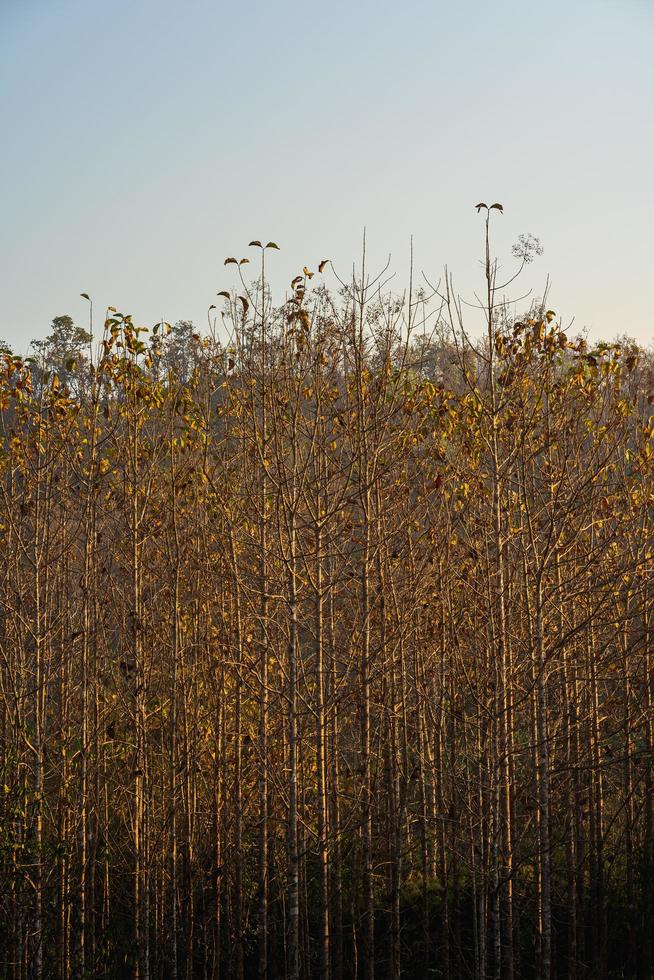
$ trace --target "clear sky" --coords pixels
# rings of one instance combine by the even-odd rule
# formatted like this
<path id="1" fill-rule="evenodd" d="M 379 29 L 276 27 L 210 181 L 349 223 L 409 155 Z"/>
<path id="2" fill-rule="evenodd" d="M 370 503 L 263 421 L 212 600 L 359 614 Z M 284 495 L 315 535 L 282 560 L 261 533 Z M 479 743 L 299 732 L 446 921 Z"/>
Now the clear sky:
<path id="1" fill-rule="evenodd" d="M 226 255 L 246 255 L 250 238 L 275 239 L 282 248 L 269 261 L 280 290 L 302 266 L 329 257 L 345 275 L 358 254 L 365 225 L 372 262 L 392 253 L 398 289 L 405 277 L 411 234 L 417 267 L 434 279 L 448 262 L 464 296 L 470 297 L 480 277 L 481 222 L 473 207 L 477 200 L 500 201 L 506 212 L 497 222 L 497 252 L 506 257 L 520 232 L 539 236 L 546 252 L 529 268 L 524 285 L 538 293 L 550 275 L 550 306 L 595 337 L 629 333 L 648 345 L 654 336 L 652 301 L 654 214 L 654 3 L 650 0 L 459 0 L 455 2 L 344 0 L 319 3 L 200 0 L 0 0 L 0 195 L 0 336 L 23 352 L 31 338 L 44 336 L 54 315 L 68 313 L 84 324 L 87 311 L 79 292 L 90 292 L 98 308 L 111 303 L 141 323 L 188 318 L 201 325 L 217 290 L 232 286 L 233 273 L 222 264 Z"/>

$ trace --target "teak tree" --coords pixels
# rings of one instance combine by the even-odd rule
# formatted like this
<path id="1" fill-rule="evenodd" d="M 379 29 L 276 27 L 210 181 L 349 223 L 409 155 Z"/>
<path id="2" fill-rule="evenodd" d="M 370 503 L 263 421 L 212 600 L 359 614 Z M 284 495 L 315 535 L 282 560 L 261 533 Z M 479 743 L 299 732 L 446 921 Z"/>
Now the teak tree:
<path id="1" fill-rule="evenodd" d="M 653 507 L 654 366 L 650 354 L 626 339 L 594 346 L 568 332 L 543 299 L 516 320 L 490 241 L 504 208 L 479 204 L 484 220 L 482 330 L 470 329 L 450 274 L 434 286 L 391 293 L 386 272 L 370 274 L 365 245 L 359 270 L 341 279 L 327 259 L 294 275 L 284 303 L 274 303 L 266 270 L 282 256 L 274 242 L 251 241 L 250 259 L 230 257 L 206 337 L 188 322 L 137 327 L 130 316 L 109 308 L 96 345 L 91 300 L 88 332 L 64 317 L 28 360 L 0 350 L 0 973 L 9 980 L 92 977 L 331 980 L 425 977 L 524 978 L 651 977 L 654 902 Z M 525 237 L 516 246 L 517 276 L 540 248 Z"/>

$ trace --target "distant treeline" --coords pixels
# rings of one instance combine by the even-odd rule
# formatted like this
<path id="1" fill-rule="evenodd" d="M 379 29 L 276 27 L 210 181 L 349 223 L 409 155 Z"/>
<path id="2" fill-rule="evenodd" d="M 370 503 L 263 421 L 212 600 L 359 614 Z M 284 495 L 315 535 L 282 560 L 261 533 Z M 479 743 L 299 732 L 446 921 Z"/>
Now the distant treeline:
<path id="1" fill-rule="evenodd" d="M 187 323 L 145 330 L 110 308 L 99 341 L 62 316 L 29 360 L 0 352 L 0 975 L 8 980 L 105 978 L 240 980 L 397 980 L 401 978 L 651 978 L 654 974 L 654 711 L 654 367 L 650 355 L 628 342 L 596 345 L 566 335 L 556 315 L 539 303 L 520 321 L 509 317 L 487 252 L 482 339 L 471 341 L 450 281 L 437 291 L 390 297 L 365 270 L 330 293 L 324 274 L 303 269 L 283 306 L 273 305 L 265 275 L 217 298 L 207 337 Z"/>

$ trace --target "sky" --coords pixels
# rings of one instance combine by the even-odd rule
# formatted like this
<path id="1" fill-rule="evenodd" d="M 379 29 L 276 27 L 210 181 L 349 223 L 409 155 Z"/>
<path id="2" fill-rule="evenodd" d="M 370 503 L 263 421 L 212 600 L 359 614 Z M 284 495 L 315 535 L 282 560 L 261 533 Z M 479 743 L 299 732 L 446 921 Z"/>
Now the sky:
<path id="1" fill-rule="evenodd" d="M 649 345 L 654 338 L 651 292 L 654 227 L 654 4 L 649 0 L 457 0 L 333 0 L 329 3 L 191 0 L 0 0 L 0 336 L 22 354 L 32 339 L 46 336 L 53 317 L 66 313 L 85 326 L 89 312 L 80 292 L 92 295 L 96 310 L 112 304 L 142 324 L 191 318 L 201 327 L 217 291 L 234 286 L 234 266 L 223 266 L 225 256 L 247 256 L 253 237 L 280 243 L 267 265 L 279 299 L 296 273 L 328 257 L 346 278 L 359 255 L 365 228 L 369 269 L 382 267 L 389 253 L 396 274 L 389 288 L 404 289 L 413 239 L 415 277 L 437 281 L 446 264 L 463 298 L 471 302 L 481 285 L 482 222 L 473 206 L 480 200 L 503 203 L 505 214 L 495 214 L 493 246 L 505 271 L 512 271 L 511 245 L 521 233 L 537 235 L 545 251 L 517 282 L 515 295 L 540 295 L 549 280 L 548 304 L 564 321 L 598 339 L 627 334 Z"/>

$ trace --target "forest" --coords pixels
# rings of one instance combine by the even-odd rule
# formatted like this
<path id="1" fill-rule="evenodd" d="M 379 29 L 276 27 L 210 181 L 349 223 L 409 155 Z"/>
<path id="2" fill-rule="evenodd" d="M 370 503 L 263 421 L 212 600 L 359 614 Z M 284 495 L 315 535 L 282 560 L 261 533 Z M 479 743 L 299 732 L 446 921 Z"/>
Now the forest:
<path id="1" fill-rule="evenodd" d="M 277 302 L 268 280 L 279 246 L 257 241 L 222 264 L 204 329 L 185 321 L 144 326 L 116 309 L 93 313 L 82 327 L 61 315 L 27 358 L 2 348 L 0 364 L 0 975 L 7 980 L 409 980 L 571 980 L 654 977 L 654 356 L 628 338 L 595 343 L 569 327 L 539 298 L 518 316 L 504 296 L 539 247 L 527 237 L 517 244 L 505 282 L 490 237 L 502 208 L 480 205 L 482 258 L 476 328 L 449 272 L 432 284 L 413 275 L 404 292 L 392 290 L 385 270 L 368 270 L 364 250 L 355 272 L 340 280 L 328 259 L 301 269 Z"/>

